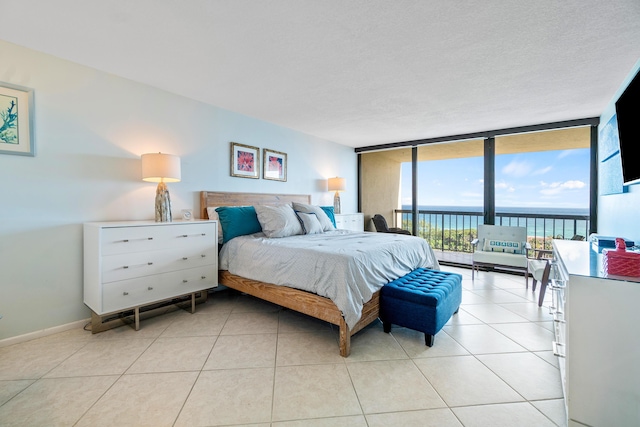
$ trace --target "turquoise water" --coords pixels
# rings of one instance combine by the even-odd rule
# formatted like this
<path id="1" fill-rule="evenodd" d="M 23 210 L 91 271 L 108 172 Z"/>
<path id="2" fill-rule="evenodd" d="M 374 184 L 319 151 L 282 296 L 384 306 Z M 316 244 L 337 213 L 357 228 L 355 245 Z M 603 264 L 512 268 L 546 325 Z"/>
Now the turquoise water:
<path id="1" fill-rule="evenodd" d="M 525 218 L 513 216 L 501 216 L 500 213 L 538 215 L 553 215 L 562 217 L 571 216 L 588 216 L 588 209 L 545 208 L 497 208 L 496 213 L 500 216 L 495 222 L 504 225 L 527 227 L 527 236 L 548 236 L 570 238 L 575 234 L 586 236 L 588 232 L 588 221 L 584 220 L 543 218 Z M 419 210 L 439 211 L 468 212 L 474 214 L 422 214 L 419 220 L 428 222 L 432 228 L 441 229 L 476 229 L 479 224 L 483 224 L 482 207 L 436 206 L 420 206 Z M 407 206 L 402 208 L 406 210 L 411 208 Z"/>

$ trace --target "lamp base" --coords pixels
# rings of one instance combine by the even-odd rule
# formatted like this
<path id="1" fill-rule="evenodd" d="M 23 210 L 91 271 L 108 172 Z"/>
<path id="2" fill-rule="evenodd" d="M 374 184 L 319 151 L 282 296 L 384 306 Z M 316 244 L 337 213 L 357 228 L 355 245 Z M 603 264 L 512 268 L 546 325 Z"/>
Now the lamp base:
<path id="1" fill-rule="evenodd" d="M 339 193 L 340 192 L 336 191 L 334 197 L 334 212 L 335 214 L 339 214 L 341 213 L 340 198 Z"/>
<path id="2" fill-rule="evenodd" d="M 172 222 L 171 206 L 170 195 L 167 187 L 164 182 L 160 182 L 157 187 L 155 201 L 155 222 Z"/>

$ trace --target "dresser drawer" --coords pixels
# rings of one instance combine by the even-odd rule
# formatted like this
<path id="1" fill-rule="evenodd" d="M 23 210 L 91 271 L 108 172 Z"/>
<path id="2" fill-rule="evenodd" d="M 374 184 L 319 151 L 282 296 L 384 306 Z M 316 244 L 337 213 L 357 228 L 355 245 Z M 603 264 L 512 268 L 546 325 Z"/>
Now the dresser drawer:
<path id="1" fill-rule="evenodd" d="M 204 245 L 200 248 L 187 247 L 176 250 L 169 249 L 158 251 L 148 251 L 106 256 L 102 258 L 102 282 L 107 283 L 179 270 L 214 264 L 217 253 L 216 248 Z"/>
<path id="2" fill-rule="evenodd" d="M 206 266 L 173 272 L 164 275 L 163 288 L 168 294 L 182 294 L 210 288 L 217 286 L 217 273 L 218 275 L 217 265 Z"/>
<path id="3" fill-rule="evenodd" d="M 103 303 L 103 309 L 101 314 L 119 311 L 142 305 L 217 286 L 217 267 L 213 265 L 184 270 L 163 274 L 137 278 L 104 284 L 102 297 Z"/>
<path id="4" fill-rule="evenodd" d="M 207 247 L 217 240 L 215 223 L 193 223 L 191 224 L 181 224 L 169 226 L 146 226 L 106 228 L 102 229 L 101 244 L 102 255 L 124 254 L 162 249 L 174 249 L 184 247 Z"/>
<path id="5" fill-rule="evenodd" d="M 99 222 L 85 223 L 83 227 L 84 259 L 84 278 L 83 295 L 85 304 L 92 309 L 92 331 L 97 332 L 104 330 L 107 323 L 112 327 L 118 324 L 110 319 L 103 323 L 102 316 L 113 313 L 128 311 L 133 308 L 153 305 L 162 302 L 169 305 L 174 298 L 217 286 L 217 266 L 218 258 L 217 221 L 194 221 L 163 223 L 147 221 Z M 137 330 L 139 322 L 139 313 L 135 313 Z M 206 301 L 206 292 L 197 299 Z"/>
<path id="6" fill-rule="evenodd" d="M 162 276 L 151 276 L 116 282 L 104 285 L 103 289 L 102 304 L 102 312 L 97 314 L 102 314 L 119 311 L 138 306 L 154 301 L 162 299 L 162 287 L 160 281 Z"/>

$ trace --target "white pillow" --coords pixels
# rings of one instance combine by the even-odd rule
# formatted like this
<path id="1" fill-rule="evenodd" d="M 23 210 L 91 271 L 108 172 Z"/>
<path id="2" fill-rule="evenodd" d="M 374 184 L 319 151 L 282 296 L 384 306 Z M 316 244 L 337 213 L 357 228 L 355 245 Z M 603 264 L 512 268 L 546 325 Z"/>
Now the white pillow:
<path id="1" fill-rule="evenodd" d="M 335 230 L 333 224 L 327 215 L 321 207 L 312 205 L 305 204 L 301 203 L 293 202 L 293 209 L 298 212 L 307 213 L 314 213 L 322 226 L 323 231 L 328 231 Z"/>
<path id="2" fill-rule="evenodd" d="M 302 229 L 303 227 L 304 234 L 318 234 L 324 232 L 323 228 L 318 219 L 315 213 L 310 213 L 296 212 L 296 213 L 302 224 Z"/>
<path id="3" fill-rule="evenodd" d="M 263 232 L 266 237 L 273 238 L 286 237 L 296 235 L 304 234 L 300 222 L 293 209 L 290 205 L 279 205 L 275 206 L 265 205 L 256 205 L 254 207 Z"/>
<path id="4" fill-rule="evenodd" d="M 214 220 L 218 221 L 218 243 L 221 244 L 223 243 L 223 232 L 221 222 L 219 218 L 218 211 L 217 213 L 215 209 L 218 207 L 207 207 L 207 213 L 209 220 Z"/>

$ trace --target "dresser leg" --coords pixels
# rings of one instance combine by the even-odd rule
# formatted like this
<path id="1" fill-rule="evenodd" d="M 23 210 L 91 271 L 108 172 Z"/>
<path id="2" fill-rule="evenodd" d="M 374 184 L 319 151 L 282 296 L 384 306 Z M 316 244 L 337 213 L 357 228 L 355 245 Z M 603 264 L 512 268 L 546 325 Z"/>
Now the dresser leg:
<path id="1" fill-rule="evenodd" d="M 135 326 L 135 330 L 138 331 L 140 327 L 140 316 L 139 307 L 135 307 L 134 312 Z"/>

